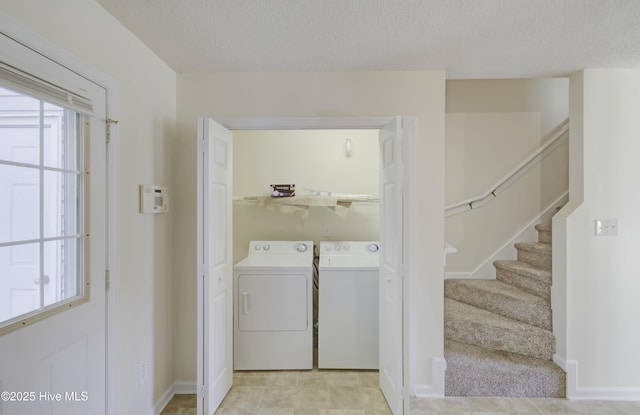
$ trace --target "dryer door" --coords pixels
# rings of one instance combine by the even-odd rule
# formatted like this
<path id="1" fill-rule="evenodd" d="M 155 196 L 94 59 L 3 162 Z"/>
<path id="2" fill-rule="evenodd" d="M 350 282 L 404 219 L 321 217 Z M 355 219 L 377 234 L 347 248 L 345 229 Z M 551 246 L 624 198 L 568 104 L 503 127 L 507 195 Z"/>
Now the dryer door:
<path id="1" fill-rule="evenodd" d="M 308 293 L 309 287 L 307 275 L 301 274 L 291 274 L 287 275 L 273 274 L 248 273 L 238 275 L 238 323 L 240 331 L 305 331 L 308 327 Z"/>

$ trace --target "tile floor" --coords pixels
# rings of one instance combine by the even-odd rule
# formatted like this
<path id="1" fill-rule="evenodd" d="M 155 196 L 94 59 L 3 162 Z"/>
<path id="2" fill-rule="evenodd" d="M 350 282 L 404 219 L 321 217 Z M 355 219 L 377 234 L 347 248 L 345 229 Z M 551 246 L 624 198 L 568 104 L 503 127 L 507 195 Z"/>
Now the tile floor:
<path id="1" fill-rule="evenodd" d="M 379 375 L 374 371 L 315 371 L 238 372 L 234 373 L 234 385 L 214 415 L 391 415 L 390 411 L 377 385 Z M 640 415 L 640 402 L 616 401 L 572 401 L 559 399 L 509 398 L 467 398 L 449 397 L 430 399 L 411 399 L 411 415 L 507 415 L 542 414 L 565 415 L 575 414 L 594 415 Z M 160 415 L 196 415 L 196 400 L 195 395 L 176 395 Z"/>

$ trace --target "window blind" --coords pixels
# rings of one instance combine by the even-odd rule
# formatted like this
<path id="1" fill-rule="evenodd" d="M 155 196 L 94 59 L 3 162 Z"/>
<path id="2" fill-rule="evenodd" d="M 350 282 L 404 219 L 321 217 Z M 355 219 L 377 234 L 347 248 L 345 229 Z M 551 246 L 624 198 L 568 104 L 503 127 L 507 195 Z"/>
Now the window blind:
<path id="1" fill-rule="evenodd" d="M 28 74 L 12 66 L 0 61 L 0 85 L 12 90 L 29 95 L 77 112 L 88 115 L 92 115 L 93 111 L 91 100 L 61 87 Z"/>

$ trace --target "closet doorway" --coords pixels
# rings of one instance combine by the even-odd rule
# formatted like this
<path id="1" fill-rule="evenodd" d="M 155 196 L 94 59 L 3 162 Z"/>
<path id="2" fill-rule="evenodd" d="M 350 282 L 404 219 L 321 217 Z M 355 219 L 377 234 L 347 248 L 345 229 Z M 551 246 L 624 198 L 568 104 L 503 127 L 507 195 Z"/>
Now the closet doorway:
<path id="1" fill-rule="evenodd" d="M 414 119 L 399 117 L 377 118 L 243 119 L 218 122 L 201 116 L 198 121 L 198 360 L 198 414 L 213 413 L 233 383 L 233 361 L 230 349 L 233 330 L 232 299 L 233 294 L 232 225 L 225 213 L 232 209 L 232 161 L 233 135 L 230 130 L 349 129 L 379 129 L 380 161 L 380 240 L 381 250 L 380 273 L 380 386 L 394 415 L 408 413 L 408 399 L 402 399 L 408 377 L 408 359 L 403 359 L 408 347 L 407 312 L 409 307 L 403 300 L 408 284 L 403 284 L 403 272 L 409 274 L 403 266 L 403 253 L 413 251 L 413 242 L 409 237 L 414 218 L 407 217 L 403 202 L 403 193 L 415 167 L 411 161 L 414 151 Z"/>

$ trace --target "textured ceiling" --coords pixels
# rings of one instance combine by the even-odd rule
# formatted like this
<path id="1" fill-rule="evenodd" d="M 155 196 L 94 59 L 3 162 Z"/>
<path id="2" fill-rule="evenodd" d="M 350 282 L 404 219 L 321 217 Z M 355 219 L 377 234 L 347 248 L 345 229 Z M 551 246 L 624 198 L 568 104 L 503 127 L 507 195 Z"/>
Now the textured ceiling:
<path id="1" fill-rule="evenodd" d="M 497 78 L 522 78 L 565 75 L 584 68 L 640 68 L 640 0 L 97 0 L 105 8 L 177 72 L 258 71 L 340 71 L 445 69 L 449 79 Z"/>

